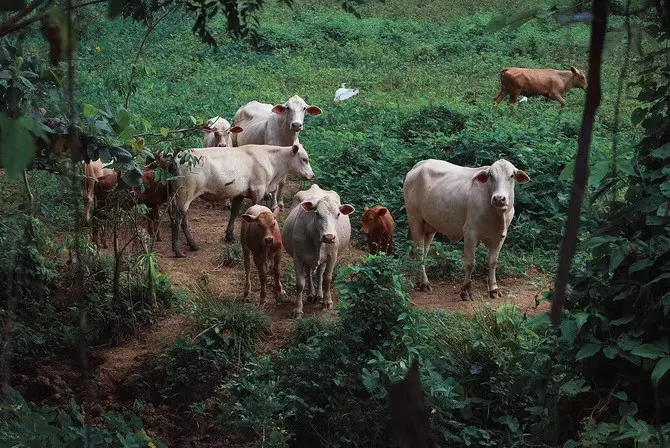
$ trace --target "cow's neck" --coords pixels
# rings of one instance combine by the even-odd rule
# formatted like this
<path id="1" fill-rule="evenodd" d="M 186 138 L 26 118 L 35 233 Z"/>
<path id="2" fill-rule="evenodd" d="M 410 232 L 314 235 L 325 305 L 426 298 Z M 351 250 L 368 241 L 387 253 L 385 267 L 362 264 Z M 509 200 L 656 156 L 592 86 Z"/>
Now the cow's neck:
<path id="1" fill-rule="evenodd" d="M 292 160 L 290 159 L 293 157 L 299 157 L 290 149 L 290 145 L 286 146 L 267 146 L 265 147 L 271 166 L 273 170 L 269 184 L 266 191 L 274 191 L 281 180 L 285 178 L 289 173 Z"/>
<path id="2" fill-rule="evenodd" d="M 277 133 L 274 135 L 278 135 L 278 140 L 275 144 L 282 146 L 289 146 L 300 143 L 298 138 L 300 131 L 295 131 L 291 130 L 290 125 L 288 118 L 288 114 L 283 115 L 277 115 L 278 119 L 275 124 Z"/>

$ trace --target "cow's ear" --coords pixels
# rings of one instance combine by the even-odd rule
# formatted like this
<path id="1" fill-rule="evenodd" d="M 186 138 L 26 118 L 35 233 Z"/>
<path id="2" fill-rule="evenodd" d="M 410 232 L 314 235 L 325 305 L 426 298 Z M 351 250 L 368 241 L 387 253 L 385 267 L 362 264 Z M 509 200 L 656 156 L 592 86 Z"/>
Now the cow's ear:
<path id="1" fill-rule="evenodd" d="M 313 202 L 309 201 L 305 201 L 300 204 L 300 206 L 306 211 L 312 211 L 315 209 L 315 205 Z"/>
<path id="2" fill-rule="evenodd" d="M 254 216 L 249 214 L 245 214 L 241 215 L 241 217 L 244 221 L 249 222 L 254 222 L 258 220 L 258 216 Z"/>
<path id="3" fill-rule="evenodd" d="M 485 183 L 487 182 L 489 177 L 488 170 L 483 170 L 479 171 L 474 175 L 473 180 L 474 181 L 481 183 Z"/>
<path id="4" fill-rule="evenodd" d="M 272 110 L 273 113 L 280 115 L 286 111 L 288 109 L 283 105 L 275 105 Z"/>
<path id="5" fill-rule="evenodd" d="M 344 204 L 346 205 L 341 205 L 339 208 L 340 212 L 345 215 L 348 215 L 354 212 L 355 210 L 356 209 L 352 206 L 348 204 Z"/>
<path id="6" fill-rule="evenodd" d="M 213 128 L 208 126 L 206 126 L 201 129 L 203 133 L 207 134 L 208 133 L 214 132 L 217 131 Z"/>
<path id="7" fill-rule="evenodd" d="M 229 132 L 234 133 L 239 133 L 243 132 L 243 128 L 239 126 L 235 125 L 236 126 L 232 126 L 229 130 Z"/>
<path id="8" fill-rule="evenodd" d="M 319 115 L 323 112 L 322 111 L 319 107 L 315 106 L 308 106 L 306 110 L 307 114 L 311 116 Z"/>
<path id="9" fill-rule="evenodd" d="M 377 215 L 379 216 L 383 216 L 387 214 L 388 213 L 388 209 L 386 207 L 382 207 L 378 210 Z"/>
<path id="10" fill-rule="evenodd" d="M 364 212 L 367 212 L 369 209 L 369 207 L 365 206 L 364 208 Z"/>
<path id="11" fill-rule="evenodd" d="M 275 218 L 279 217 L 280 213 L 281 210 L 279 206 L 278 206 L 273 209 L 272 212 L 275 217 Z"/>
<path id="12" fill-rule="evenodd" d="M 573 65 L 572 67 L 571 65 L 570 70 L 573 74 L 577 74 L 577 70 Z"/>
<path id="13" fill-rule="evenodd" d="M 521 170 L 516 169 L 514 173 L 515 181 L 516 179 L 517 183 L 522 184 L 530 181 L 530 177 L 522 170 Z"/>
<path id="14" fill-rule="evenodd" d="M 299 146 L 297 144 L 292 146 L 292 150 L 293 154 L 297 154 L 299 150 Z"/>

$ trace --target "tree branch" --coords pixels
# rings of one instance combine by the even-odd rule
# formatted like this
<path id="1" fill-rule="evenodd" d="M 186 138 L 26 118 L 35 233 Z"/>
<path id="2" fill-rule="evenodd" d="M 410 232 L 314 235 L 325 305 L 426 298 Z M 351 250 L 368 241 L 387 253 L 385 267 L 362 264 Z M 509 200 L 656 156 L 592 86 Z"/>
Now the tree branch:
<path id="1" fill-rule="evenodd" d="M 570 270 L 577 242 L 580 220 L 581 207 L 588 178 L 588 159 L 595 114 L 600 104 L 602 95 L 601 88 L 601 60 L 605 38 L 607 22 L 607 0 L 594 0 L 592 8 L 593 15 L 589 56 L 589 66 L 587 95 L 578 142 L 578 147 L 565 232 L 561 246 L 558 270 L 553 293 L 551 313 L 551 319 L 554 325 L 559 325 L 562 312 Z"/>
<path id="2" fill-rule="evenodd" d="M 20 23 L 16 23 L 12 25 L 6 30 L 1 27 L 5 25 L 0 26 L 0 37 L 5 35 L 10 34 L 29 25 L 39 21 L 43 19 L 45 14 L 41 13 L 31 18 L 26 20 L 25 20 Z M 82 3 L 64 8 L 65 11 L 69 11 L 77 9 L 83 7 L 95 4 L 104 3 L 110 0 L 90 0 Z M 51 0 L 42 0 L 45 1 L 53 1 Z"/>
<path id="3" fill-rule="evenodd" d="M 22 10 L 12 17 L 10 17 L 7 21 L 0 25 L 0 37 L 10 33 L 16 30 L 17 23 L 32 12 L 43 4 L 53 0 L 35 0 L 33 3 L 29 4 Z M 24 25 L 20 26 L 23 27 Z"/>

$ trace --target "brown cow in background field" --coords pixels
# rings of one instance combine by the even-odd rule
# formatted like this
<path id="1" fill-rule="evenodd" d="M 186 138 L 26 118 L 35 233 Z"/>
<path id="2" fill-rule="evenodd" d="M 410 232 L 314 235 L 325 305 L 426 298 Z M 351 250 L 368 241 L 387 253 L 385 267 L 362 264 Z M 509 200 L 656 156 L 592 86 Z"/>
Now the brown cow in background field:
<path id="1" fill-rule="evenodd" d="M 587 81 L 584 73 L 571 65 L 570 70 L 540 69 L 514 68 L 503 68 L 500 72 L 500 91 L 494 101 L 499 104 L 509 93 L 508 104 L 516 103 L 519 95 L 531 96 L 542 95 L 549 99 L 554 99 L 559 102 L 561 106 L 565 106 L 563 95 L 573 88 L 587 89 Z"/>

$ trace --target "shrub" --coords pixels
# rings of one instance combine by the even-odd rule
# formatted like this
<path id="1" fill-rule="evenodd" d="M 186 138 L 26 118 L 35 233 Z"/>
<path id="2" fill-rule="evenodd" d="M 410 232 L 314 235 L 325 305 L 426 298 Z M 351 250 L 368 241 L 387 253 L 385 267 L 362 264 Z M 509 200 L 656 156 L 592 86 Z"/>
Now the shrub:
<path id="1" fill-rule="evenodd" d="M 218 267 L 231 267 L 241 264 L 243 255 L 241 244 L 237 243 L 227 245 L 219 251 L 217 257 L 216 262 Z"/>

